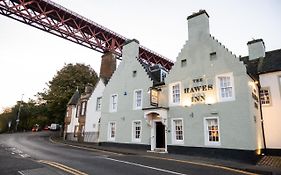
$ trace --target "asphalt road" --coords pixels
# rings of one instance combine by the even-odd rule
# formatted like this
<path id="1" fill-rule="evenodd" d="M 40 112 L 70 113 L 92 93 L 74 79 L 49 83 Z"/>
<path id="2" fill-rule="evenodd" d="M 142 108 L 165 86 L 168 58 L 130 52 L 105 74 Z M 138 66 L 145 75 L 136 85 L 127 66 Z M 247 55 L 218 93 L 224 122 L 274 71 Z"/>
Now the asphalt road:
<path id="1" fill-rule="evenodd" d="M 163 175 L 225 175 L 229 174 L 232 175 L 244 174 L 243 173 L 225 169 L 200 165 L 196 165 L 185 162 L 176 161 L 164 159 L 160 159 L 139 155 L 124 155 L 96 150 L 85 150 L 57 143 L 50 142 L 49 137 L 52 132 L 47 132 L 43 132 L 33 133 L 29 132 L 25 133 L 4 134 L 0 135 L 0 175 L 20 174 L 21 175 L 38 175 L 42 174 L 51 175 L 63 174 L 84 175 L 146 175 L 144 174 Z"/>

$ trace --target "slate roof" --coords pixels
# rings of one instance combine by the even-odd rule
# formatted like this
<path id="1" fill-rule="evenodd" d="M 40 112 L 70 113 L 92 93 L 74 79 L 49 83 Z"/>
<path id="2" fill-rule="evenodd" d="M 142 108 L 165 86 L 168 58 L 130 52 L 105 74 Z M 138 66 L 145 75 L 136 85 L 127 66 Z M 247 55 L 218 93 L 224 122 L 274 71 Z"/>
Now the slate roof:
<path id="1" fill-rule="evenodd" d="M 167 72 L 164 67 L 161 67 L 163 66 L 157 64 L 153 65 L 149 65 L 151 64 L 145 62 L 144 60 L 140 59 L 139 60 L 139 61 L 142 66 L 147 73 L 149 77 L 150 77 L 153 82 L 153 86 L 162 85 L 166 83 L 162 82 L 161 83 L 160 70 L 163 69 Z"/>
<path id="2" fill-rule="evenodd" d="M 68 105 L 77 105 L 78 102 L 80 97 L 80 93 L 79 93 L 78 89 L 77 89 L 72 96 L 68 103 Z"/>
<path id="3" fill-rule="evenodd" d="M 281 71 L 281 49 L 276 49 L 278 50 L 269 51 L 265 53 L 265 57 L 257 58 L 259 59 L 249 60 L 249 56 L 243 57 L 241 59 L 246 65 L 248 74 L 249 74 L 254 78 L 257 80 L 259 74 L 270 73 L 270 72 Z"/>

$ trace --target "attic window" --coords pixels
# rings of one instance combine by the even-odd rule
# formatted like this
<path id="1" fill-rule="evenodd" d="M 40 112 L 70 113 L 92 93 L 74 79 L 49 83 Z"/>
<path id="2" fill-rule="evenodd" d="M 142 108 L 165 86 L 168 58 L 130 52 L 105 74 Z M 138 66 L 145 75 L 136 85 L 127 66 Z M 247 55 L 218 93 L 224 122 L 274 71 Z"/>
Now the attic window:
<path id="1" fill-rule="evenodd" d="M 210 60 L 212 61 L 217 59 L 217 57 L 216 52 L 212 52 L 211 54 L 210 52 Z"/>
<path id="2" fill-rule="evenodd" d="M 185 59 L 183 60 L 181 60 L 181 67 L 185 67 L 187 64 L 187 60 Z"/>
<path id="3" fill-rule="evenodd" d="M 137 73 L 137 71 L 135 69 L 132 74 L 133 77 L 136 77 Z"/>

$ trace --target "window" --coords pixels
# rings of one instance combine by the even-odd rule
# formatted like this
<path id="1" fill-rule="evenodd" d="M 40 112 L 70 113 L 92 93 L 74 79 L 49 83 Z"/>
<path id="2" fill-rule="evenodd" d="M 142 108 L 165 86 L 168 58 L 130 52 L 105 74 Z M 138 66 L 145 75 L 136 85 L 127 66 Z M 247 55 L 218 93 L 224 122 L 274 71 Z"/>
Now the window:
<path id="1" fill-rule="evenodd" d="M 162 69 L 161 70 L 160 82 L 164 82 L 165 78 L 166 78 L 167 72 Z"/>
<path id="2" fill-rule="evenodd" d="M 216 77 L 216 81 L 218 93 L 218 97 L 219 101 L 230 101 L 235 100 L 234 86 L 233 75 L 232 73 L 228 73 L 228 74 L 219 75 Z"/>
<path id="3" fill-rule="evenodd" d="M 269 88 L 261 88 L 260 92 L 260 96 L 261 104 L 264 105 L 270 105 L 271 103 L 270 91 Z"/>
<path id="4" fill-rule="evenodd" d="M 81 116 L 85 116 L 86 112 L 86 106 L 87 102 L 85 101 L 84 100 L 81 104 L 81 109 L 80 114 Z"/>
<path id="5" fill-rule="evenodd" d="M 179 104 L 180 102 L 180 83 L 175 83 L 177 84 L 172 85 L 171 89 L 172 97 L 171 95 L 172 104 Z"/>
<path id="6" fill-rule="evenodd" d="M 113 94 L 112 96 L 111 94 L 110 105 L 110 112 L 116 112 L 117 110 L 117 106 L 118 98 L 117 94 Z"/>
<path id="7" fill-rule="evenodd" d="M 78 136 L 79 126 L 80 125 L 75 125 L 74 130 L 74 137 L 77 137 Z"/>
<path id="8" fill-rule="evenodd" d="M 212 52 L 211 54 L 210 52 L 210 60 L 212 61 L 216 59 L 217 57 L 216 52 Z"/>
<path id="9" fill-rule="evenodd" d="M 116 123 L 114 122 L 110 122 L 108 126 L 108 140 L 111 141 L 115 141 L 116 133 Z"/>
<path id="10" fill-rule="evenodd" d="M 142 107 L 142 90 L 135 90 L 134 93 L 134 109 L 141 109 Z"/>
<path id="11" fill-rule="evenodd" d="M 205 118 L 205 123 L 204 121 L 205 129 L 205 144 L 208 145 L 220 145 L 220 141 L 219 124 L 218 117 L 208 117 L 210 118 Z"/>
<path id="12" fill-rule="evenodd" d="M 81 136 L 84 137 L 85 127 L 84 125 L 81 125 Z"/>
<path id="13" fill-rule="evenodd" d="M 133 121 L 133 136 L 132 141 L 135 142 L 140 142 L 141 140 L 141 121 Z"/>
<path id="14" fill-rule="evenodd" d="M 101 109 L 102 97 L 98 97 L 97 99 L 96 106 L 96 111 L 100 111 Z"/>
<path id="15" fill-rule="evenodd" d="M 136 77 L 137 73 L 137 71 L 135 69 L 132 74 L 133 77 Z"/>
<path id="16" fill-rule="evenodd" d="M 183 144 L 184 139 L 183 134 L 183 120 L 181 119 L 172 119 L 172 137 L 173 135 L 172 143 L 177 144 Z"/>
<path id="17" fill-rule="evenodd" d="M 70 105 L 67 109 L 67 117 L 71 117 L 72 115 L 72 107 Z"/>
<path id="18" fill-rule="evenodd" d="M 181 67 L 185 67 L 187 64 L 187 60 L 185 59 L 183 60 L 181 60 Z"/>
<path id="19" fill-rule="evenodd" d="M 76 108 L 76 113 L 75 117 L 78 118 L 79 113 L 80 109 L 80 106 L 78 104 Z"/>

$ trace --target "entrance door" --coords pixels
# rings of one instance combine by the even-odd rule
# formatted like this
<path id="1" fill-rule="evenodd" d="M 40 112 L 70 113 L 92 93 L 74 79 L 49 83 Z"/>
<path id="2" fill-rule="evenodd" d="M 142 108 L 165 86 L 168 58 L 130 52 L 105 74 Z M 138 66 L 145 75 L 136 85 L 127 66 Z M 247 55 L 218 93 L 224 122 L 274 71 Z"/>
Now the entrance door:
<path id="1" fill-rule="evenodd" d="M 161 123 L 163 122 L 156 122 L 156 148 L 165 148 L 165 126 Z"/>

